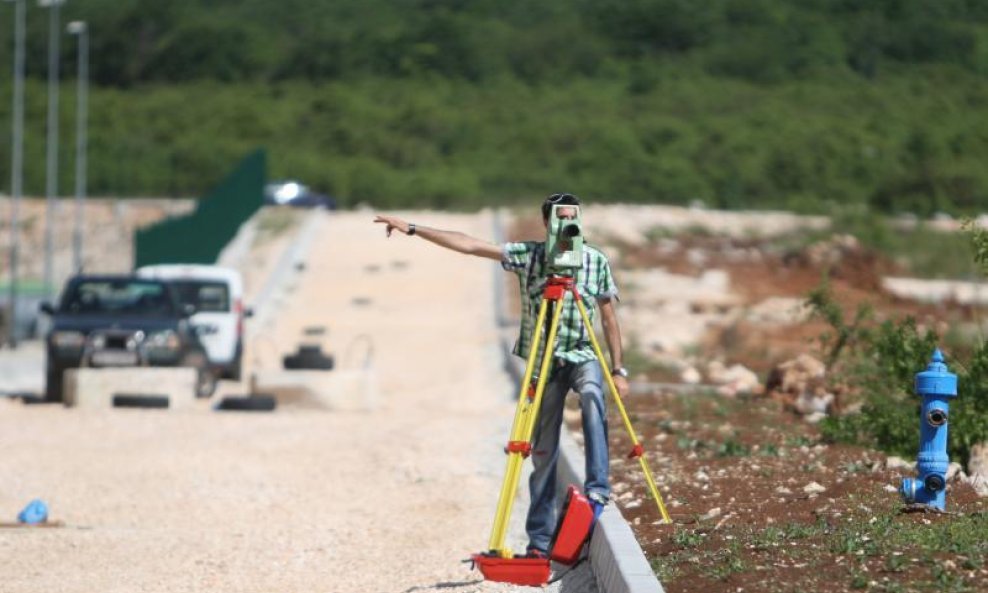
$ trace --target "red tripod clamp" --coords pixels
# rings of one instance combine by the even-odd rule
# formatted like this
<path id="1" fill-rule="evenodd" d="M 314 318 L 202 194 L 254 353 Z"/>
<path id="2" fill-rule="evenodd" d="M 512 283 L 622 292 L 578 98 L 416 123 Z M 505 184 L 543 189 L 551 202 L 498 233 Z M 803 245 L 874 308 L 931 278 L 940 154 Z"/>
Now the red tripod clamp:
<path id="1" fill-rule="evenodd" d="M 573 277 L 557 276 L 550 276 L 545 287 L 543 295 L 544 299 L 548 300 L 557 301 L 562 300 L 566 291 L 573 290 L 574 282 Z"/>
<path id="2" fill-rule="evenodd" d="M 520 453 L 526 458 L 530 455 L 531 449 L 531 443 L 524 441 L 509 441 L 504 450 L 506 454 L 513 453 Z"/>

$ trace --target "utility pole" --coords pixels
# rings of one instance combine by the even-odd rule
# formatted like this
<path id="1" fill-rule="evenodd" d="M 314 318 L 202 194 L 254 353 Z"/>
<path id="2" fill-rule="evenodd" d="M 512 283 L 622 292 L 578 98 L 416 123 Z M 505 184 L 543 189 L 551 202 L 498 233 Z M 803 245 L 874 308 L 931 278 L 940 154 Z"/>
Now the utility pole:
<path id="1" fill-rule="evenodd" d="M 87 139 L 88 62 L 89 58 L 89 37 L 87 24 L 81 20 L 68 23 L 67 33 L 78 36 L 78 50 L 76 130 L 75 197 L 76 215 L 73 239 L 73 271 L 77 274 L 83 271 L 83 242 L 84 212 L 86 195 Z"/>
<path id="2" fill-rule="evenodd" d="M 67 0 L 39 0 L 39 6 L 49 8 L 49 34 L 48 97 L 46 159 L 46 198 L 44 272 L 44 291 L 46 299 L 52 299 L 53 277 L 53 256 L 54 246 L 53 241 L 54 211 L 58 188 L 59 96 L 59 74 L 60 6 Z"/>
<path id="3" fill-rule="evenodd" d="M 24 90 L 24 56 L 26 11 L 25 0 L 7 0 L 15 4 L 14 69 L 12 140 L 10 241 L 9 251 L 10 263 L 8 342 L 11 348 L 17 347 L 16 317 L 18 294 L 18 283 L 19 211 L 22 194 L 23 150 Z"/>

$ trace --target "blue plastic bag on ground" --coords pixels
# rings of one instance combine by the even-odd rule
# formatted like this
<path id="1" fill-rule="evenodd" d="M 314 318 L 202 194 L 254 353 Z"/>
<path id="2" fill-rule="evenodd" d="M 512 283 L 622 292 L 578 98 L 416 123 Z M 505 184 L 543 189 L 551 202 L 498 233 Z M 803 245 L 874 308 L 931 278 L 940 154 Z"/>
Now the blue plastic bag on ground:
<path id="1" fill-rule="evenodd" d="M 18 520 L 20 523 L 35 524 L 46 522 L 48 518 L 48 508 L 45 502 L 39 499 L 34 499 L 18 514 Z"/>

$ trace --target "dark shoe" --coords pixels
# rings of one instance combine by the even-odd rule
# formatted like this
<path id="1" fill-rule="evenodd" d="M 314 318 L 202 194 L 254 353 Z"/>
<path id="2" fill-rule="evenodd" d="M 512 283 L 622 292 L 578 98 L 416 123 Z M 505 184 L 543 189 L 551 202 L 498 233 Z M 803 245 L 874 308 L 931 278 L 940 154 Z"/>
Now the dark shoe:
<path id="1" fill-rule="evenodd" d="M 547 559 L 549 558 L 546 552 L 536 548 L 529 548 L 526 552 L 524 558 L 533 559 Z"/>

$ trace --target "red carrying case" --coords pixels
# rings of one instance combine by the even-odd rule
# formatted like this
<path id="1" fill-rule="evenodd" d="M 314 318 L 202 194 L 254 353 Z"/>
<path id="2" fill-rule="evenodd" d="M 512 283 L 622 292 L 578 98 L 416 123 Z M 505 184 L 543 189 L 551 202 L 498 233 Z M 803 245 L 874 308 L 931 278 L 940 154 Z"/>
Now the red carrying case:
<path id="1" fill-rule="evenodd" d="M 563 507 L 560 519 L 550 552 L 550 559 L 565 565 L 572 565 L 577 561 L 583 546 L 589 536 L 593 521 L 594 515 L 592 506 L 587 497 L 582 494 L 576 486 L 570 485 L 567 491 L 567 497 Z"/>

